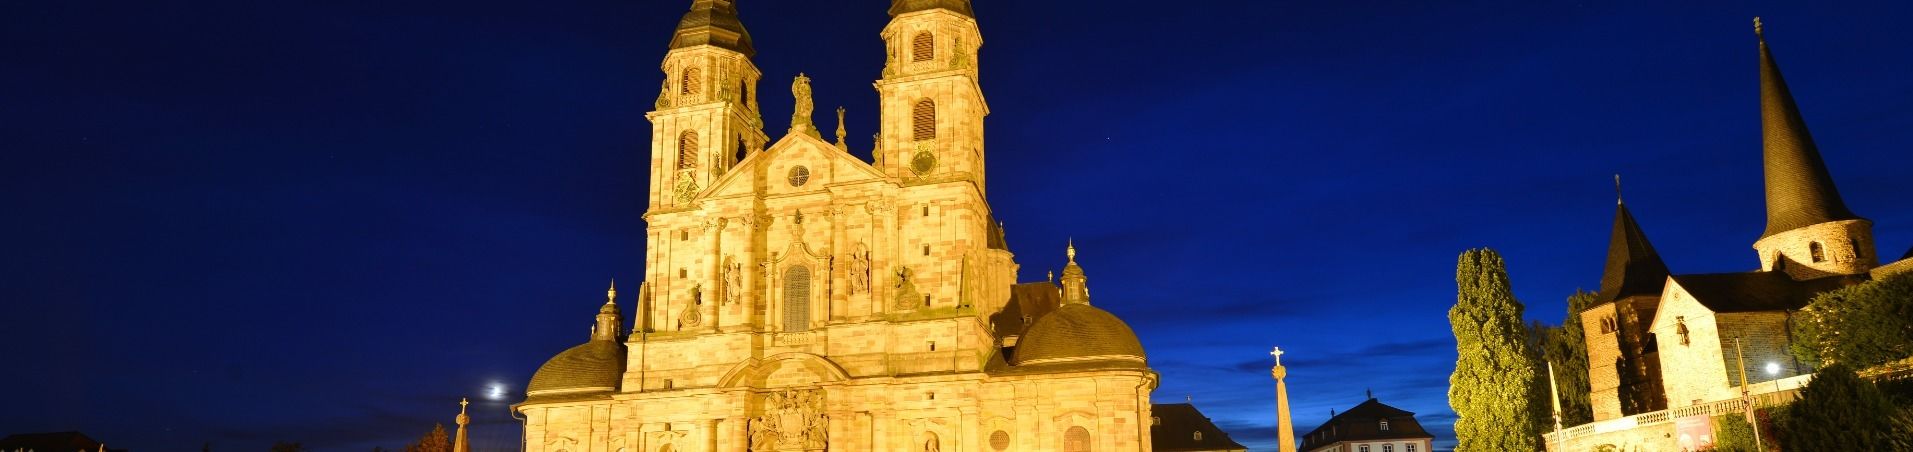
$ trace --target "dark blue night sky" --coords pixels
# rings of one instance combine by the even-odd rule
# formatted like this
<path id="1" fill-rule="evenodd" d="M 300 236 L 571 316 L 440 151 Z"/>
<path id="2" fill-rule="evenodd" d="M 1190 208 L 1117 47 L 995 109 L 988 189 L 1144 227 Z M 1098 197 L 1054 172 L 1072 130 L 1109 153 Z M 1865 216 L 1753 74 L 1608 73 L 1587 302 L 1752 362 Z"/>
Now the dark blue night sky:
<path id="1" fill-rule="evenodd" d="M 1156 401 L 1192 400 L 1240 441 L 1261 449 L 1273 443 L 1269 346 L 1285 347 L 1298 434 L 1362 400 L 1364 390 L 1413 413 L 1452 445 L 1446 387 L 1455 352 L 1447 320 L 1457 253 L 1484 245 L 1504 252 L 1529 317 L 1558 324 L 1568 294 L 1597 285 L 1614 207 L 1613 173 L 1625 174 L 1627 202 L 1676 273 L 1753 270 L 1752 244 L 1763 228 L 1755 39 L 1749 20 L 1764 15 L 1770 40 L 1848 205 L 1875 222 L 1881 255 L 1898 256 L 1913 242 L 1913 79 L 1912 2 L 1658 2 L 1637 8 L 1606 2 L 1249 1 L 1155 2 L 975 0 L 986 40 L 980 62 L 987 99 L 992 202 L 1029 281 L 1062 266 L 1064 241 L 1074 236 L 1099 305 L 1132 323 L 1163 380 Z M 542 360 L 584 339 L 608 279 L 639 280 L 651 108 L 670 31 L 690 0 L 500 1 L 65 1 L 0 1 L 0 338 L 0 433 L 75 430 L 132 450 L 262 450 L 273 441 L 300 441 L 325 452 L 396 448 L 456 414 L 458 398 L 500 383 L 519 391 Z M 819 110 L 848 106 L 852 138 L 873 132 L 885 2 L 745 0 L 739 8 L 758 45 L 766 119 L 789 116 L 788 79 L 801 71 L 813 78 Z M 519 441 L 504 399 L 476 403 L 475 450 L 515 450 Z"/>

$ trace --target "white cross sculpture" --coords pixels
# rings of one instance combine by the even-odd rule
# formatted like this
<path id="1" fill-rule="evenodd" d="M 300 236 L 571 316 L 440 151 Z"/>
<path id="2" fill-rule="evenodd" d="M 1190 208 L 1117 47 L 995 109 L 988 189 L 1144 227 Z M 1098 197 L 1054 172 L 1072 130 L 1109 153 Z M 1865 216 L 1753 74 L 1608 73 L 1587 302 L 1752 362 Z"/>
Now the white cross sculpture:
<path id="1" fill-rule="evenodd" d="M 1274 347 L 1270 353 L 1271 356 L 1274 357 L 1277 366 L 1280 366 L 1280 356 L 1286 353 L 1278 347 Z"/>

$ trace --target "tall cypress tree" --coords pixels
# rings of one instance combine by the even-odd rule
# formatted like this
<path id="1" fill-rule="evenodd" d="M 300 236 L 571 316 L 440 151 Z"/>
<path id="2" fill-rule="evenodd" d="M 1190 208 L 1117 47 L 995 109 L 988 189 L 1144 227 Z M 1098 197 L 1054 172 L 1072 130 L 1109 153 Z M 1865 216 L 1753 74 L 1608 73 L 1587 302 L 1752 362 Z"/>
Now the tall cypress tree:
<path id="1" fill-rule="evenodd" d="M 1542 418 L 1546 416 L 1546 388 L 1538 385 L 1536 355 L 1530 348 L 1522 321 L 1523 306 L 1514 298 L 1503 258 L 1491 249 L 1476 249 L 1461 253 L 1456 272 L 1458 291 L 1457 303 L 1449 314 L 1458 349 L 1458 360 L 1450 382 L 1449 403 L 1459 417 L 1455 424 L 1457 452 L 1490 451 L 1533 451 L 1541 449 Z"/>

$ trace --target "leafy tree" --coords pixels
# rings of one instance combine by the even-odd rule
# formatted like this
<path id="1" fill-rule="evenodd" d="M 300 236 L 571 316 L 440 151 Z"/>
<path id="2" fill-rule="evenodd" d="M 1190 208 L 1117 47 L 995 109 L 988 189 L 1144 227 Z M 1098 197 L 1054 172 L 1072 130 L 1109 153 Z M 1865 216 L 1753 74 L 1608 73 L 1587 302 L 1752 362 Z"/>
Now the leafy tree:
<path id="1" fill-rule="evenodd" d="M 1913 357 L 1913 272 L 1824 293 L 1817 297 L 1793 319 L 1793 328 L 1797 338 L 1792 347 L 1794 354 L 1803 361 L 1823 364 L 1843 364 L 1856 370 Z"/>
<path id="2" fill-rule="evenodd" d="M 1542 448 L 1540 437 L 1548 410 L 1546 388 L 1537 384 L 1538 354 L 1531 349 L 1522 321 L 1523 306 L 1514 298 L 1503 258 L 1489 248 L 1465 251 L 1459 258 L 1456 275 L 1458 290 L 1457 303 L 1448 313 L 1458 347 L 1458 357 L 1449 392 L 1449 404 L 1459 416 L 1454 425 L 1458 452 L 1489 451 L 1534 451 Z"/>
<path id="3" fill-rule="evenodd" d="M 1582 425 L 1593 421 L 1590 394 L 1588 354 L 1584 330 L 1578 314 L 1595 303 L 1596 294 L 1584 291 L 1578 291 L 1567 299 L 1568 309 L 1562 326 L 1554 327 L 1535 322 L 1529 332 L 1539 360 L 1552 365 L 1555 374 L 1553 382 L 1558 390 L 1563 413 L 1562 422 L 1564 426 Z M 1545 389 L 1550 383 L 1546 370 L 1537 370 L 1538 385 Z M 1551 420 L 1551 404 L 1543 414 L 1550 415 L 1543 422 Z"/>
<path id="4" fill-rule="evenodd" d="M 1714 417 L 1714 446 L 1712 450 L 1716 452 L 1754 452 L 1762 449 L 1757 449 L 1753 425 L 1748 423 L 1743 415 L 1732 414 Z"/>
<path id="5" fill-rule="evenodd" d="M 1553 363 L 1563 403 L 1563 422 L 1568 425 L 1579 425 L 1593 422 L 1589 376 L 1590 363 L 1583 323 L 1580 318 L 1580 313 L 1595 304 L 1598 296 L 1593 292 L 1578 291 L 1567 298 L 1568 310 L 1562 328 L 1557 330 L 1550 347 L 1544 354 L 1549 363 Z"/>
<path id="6" fill-rule="evenodd" d="M 1789 409 L 1782 428 L 1786 432 L 1779 438 L 1784 450 L 1793 451 L 1823 450 L 1862 451 L 1913 450 L 1913 430 L 1908 429 L 1907 413 L 1898 410 L 1874 384 L 1861 378 L 1845 365 L 1835 364 L 1820 370 L 1801 392 L 1798 400 Z"/>
<path id="7" fill-rule="evenodd" d="M 451 452 L 452 446 L 445 430 L 442 424 L 435 424 L 433 429 L 422 437 L 416 442 L 407 446 L 402 450 L 405 452 Z"/>
<path id="8" fill-rule="evenodd" d="M 295 442 L 277 442 L 268 449 L 272 452 L 307 452 L 310 451 L 301 444 L 303 443 Z"/>

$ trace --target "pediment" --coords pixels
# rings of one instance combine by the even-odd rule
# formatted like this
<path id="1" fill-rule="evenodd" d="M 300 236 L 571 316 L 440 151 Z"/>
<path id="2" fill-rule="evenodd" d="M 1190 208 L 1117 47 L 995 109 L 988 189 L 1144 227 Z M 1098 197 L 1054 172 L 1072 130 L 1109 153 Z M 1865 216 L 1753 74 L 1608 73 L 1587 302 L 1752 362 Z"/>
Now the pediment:
<path id="1" fill-rule="evenodd" d="M 765 195 L 793 194 L 818 191 L 834 185 L 884 179 L 882 172 L 863 161 L 822 140 L 805 134 L 797 133 L 784 136 L 765 150 L 748 156 L 705 192 L 703 196 L 720 198 L 757 193 L 761 189 Z M 797 169 L 802 168 L 803 178 L 792 177 Z M 793 179 L 802 179 L 802 185 L 793 185 Z"/>

